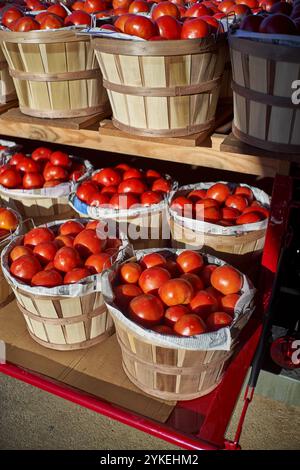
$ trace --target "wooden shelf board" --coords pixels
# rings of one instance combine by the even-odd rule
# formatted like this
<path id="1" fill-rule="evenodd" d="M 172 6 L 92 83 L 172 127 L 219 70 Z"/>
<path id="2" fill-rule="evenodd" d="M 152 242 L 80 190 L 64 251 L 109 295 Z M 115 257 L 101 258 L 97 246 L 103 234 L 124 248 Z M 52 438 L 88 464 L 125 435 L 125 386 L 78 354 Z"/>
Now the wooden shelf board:
<path id="1" fill-rule="evenodd" d="M 109 152 L 155 159 L 231 171 L 261 176 L 273 176 L 277 173 L 288 174 L 289 170 L 289 162 L 283 159 L 273 158 L 265 156 L 263 152 L 252 148 L 252 154 L 243 153 L 235 146 L 234 151 L 221 148 L 228 135 L 215 133 L 197 146 L 186 143 L 187 138 L 183 138 L 184 142 L 178 145 L 178 139 L 154 139 L 126 134 L 116 129 L 104 120 L 104 131 L 99 132 L 95 123 L 84 129 L 60 127 L 55 120 L 45 120 L 34 118 L 19 117 L 17 127 L 15 117 L 17 112 L 8 112 L 0 117 L 0 134 L 8 136 L 37 140 L 78 147 L 94 149 L 105 152 Z M 296 156 L 290 155 L 291 161 Z"/>
<path id="2" fill-rule="evenodd" d="M 12 108 L 17 108 L 18 106 L 18 100 L 13 100 L 9 102 L 4 104 L 0 104 L 0 114 L 6 113 L 6 112 Z"/>

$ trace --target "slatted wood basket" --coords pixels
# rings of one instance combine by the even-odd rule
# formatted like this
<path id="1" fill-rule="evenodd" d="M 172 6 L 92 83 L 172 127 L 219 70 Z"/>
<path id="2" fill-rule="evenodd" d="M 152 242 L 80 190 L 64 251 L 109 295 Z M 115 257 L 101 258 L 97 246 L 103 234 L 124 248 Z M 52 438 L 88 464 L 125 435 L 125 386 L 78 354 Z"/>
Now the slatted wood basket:
<path id="1" fill-rule="evenodd" d="M 41 118 L 68 118 L 91 115 L 99 113 L 99 120 L 110 115 L 110 109 L 106 91 L 103 87 L 101 74 L 91 46 L 89 36 L 77 35 L 74 30 L 57 30 L 55 31 L 35 31 L 23 33 L 17 33 L 9 31 L 0 31 L 0 39 L 3 51 L 9 66 L 10 73 L 13 78 L 19 101 L 20 110 L 25 114 Z"/>
<path id="2" fill-rule="evenodd" d="M 213 38 L 175 41 L 129 41 L 100 38 L 92 41 L 104 79 L 104 85 L 107 90 L 113 112 L 113 122 L 116 127 L 131 134 L 154 137 L 159 136 L 169 137 L 184 136 L 197 133 L 207 135 L 213 127 L 216 109 L 224 67 L 225 58 L 224 53 L 225 41 L 223 37 L 217 40 Z"/>
<path id="3" fill-rule="evenodd" d="M 23 236 L 16 238 L 10 245 L 3 250 L 1 261 L 4 274 L 16 297 L 18 306 L 24 317 L 30 336 L 41 345 L 54 350 L 65 351 L 84 349 L 99 343 L 112 334 L 114 330 L 113 323 L 105 305 L 101 291 L 100 275 L 91 276 L 82 282 L 75 285 L 63 286 L 55 288 L 32 288 L 18 281 L 10 275 L 8 265 L 8 256 L 14 246 L 21 244 Z M 60 221 L 44 225 L 50 228 L 57 227 L 65 221 Z M 86 223 L 88 219 L 73 219 Z"/>
<path id="4" fill-rule="evenodd" d="M 295 91 L 292 86 L 293 82 L 299 78 L 300 68 L 300 47 L 265 42 L 243 38 L 232 34 L 229 39 L 233 72 L 234 114 L 233 132 L 236 137 L 247 144 L 264 149 L 277 152 L 294 153 L 300 153 L 300 110 L 299 105 L 293 104 L 291 94 Z M 267 35 L 259 34 L 262 38 Z"/>
<path id="5" fill-rule="evenodd" d="M 204 252 L 221 258 L 249 275 L 255 275 L 264 246 L 267 226 L 267 220 L 253 224 L 251 224 L 253 228 L 242 226 L 236 229 L 233 227 L 228 227 L 214 226 L 208 223 L 194 220 L 186 217 L 182 217 L 169 207 L 170 221 L 169 219 L 172 239 L 172 247 L 180 249 L 188 248 L 191 249 L 200 249 Z M 180 188 L 171 198 L 181 195 L 187 195 L 192 189 L 206 189 L 215 183 L 200 183 L 200 184 L 184 186 Z M 270 199 L 268 195 L 262 191 L 250 186 L 258 201 L 269 207 Z"/>
<path id="6" fill-rule="evenodd" d="M 199 337 L 204 336 L 208 337 L 209 334 L 188 338 L 162 335 L 141 327 L 133 322 L 120 311 L 107 296 L 109 290 L 106 286 L 107 281 L 105 272 L 102 278 L 103 291 L 108 308 L 113 318 L 116 329 L 117 338 L 122 352 L 122 365 L 127 376 L 136 386 L 148 394 L 164 400 L 190 400 L 206 395 L 216 388 L 222 379 L 224 374 L 237 347 L 239 333 L 246 324 L 253 309 L 253 302 L 254 291 L 244 275 L 243 295 L 238 309 L 234 326 L 230 330 L 231 338 L 227 346 L 214 349 L 210 347 L 199 346 Z M 211 338 L 203 338 L 203 345 L 211 344 Z M 208 261 L 225 264 L 213 257 L 208 257 Z M 146 252 L 135 252 L 138 259 Z"/>
<path id="7" fill-rule="evenodd" d="M 12 79 L 9 73 L 8 66 L 7 62 L 1 49 L 0 47 L 0 104 L 5 104 L 11 101 L 16 99 L 17 97 L 14 84 Z"/>

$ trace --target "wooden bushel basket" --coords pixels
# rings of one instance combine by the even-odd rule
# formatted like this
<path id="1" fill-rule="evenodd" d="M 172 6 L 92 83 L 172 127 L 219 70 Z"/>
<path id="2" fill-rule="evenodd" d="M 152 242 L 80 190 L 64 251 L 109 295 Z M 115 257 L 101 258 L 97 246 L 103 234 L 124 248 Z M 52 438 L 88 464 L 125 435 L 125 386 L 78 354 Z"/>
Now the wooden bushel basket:
<path id="1" fill-rule="evenodd" d="M 18 33 L 7 31 L 0 31 L 0 39 L 3 51 L 9 66 L 9 70 L 14 82 L 19 101 L 20 110 L 25 114 L 41 118 L 68 118 L 93 115 L 99 112 L 99 120 L 109 115 L 110 109 L 106 91 L 103 87 L 101 74 L 88 36 L 77 35 L 75 30 L 57 30 L 55 31 L 35 31 L 23 33 Z"/>
<path id="2" fill-rule="evenodd" d="M 30 288 L 17 281 L 10 275 L 7 260 L 9 253 L 13 247 L 21 243 L 23 237 L 18 237 L 3 251 L 1 262 L 4 274 L 16 297 L 18 306 L 24 317 L 30 336 L 41 345 L 54 350 L 66 351 L 84 349 L 99 343 L 112 334 L 114 330 L 113 323 L 105 305 L 101 291 L 99 275 L 95 281 L 95 276 L 91 276 L 81 286 L 75 285 L 70 288 L 78 288 L 78 294 L 72 296 L 64 295 L 67 286 L 49 289 L 45 288 Z M 50 227 L 59 225 L 65 221 L 43 225 Z M 59 288 L 62 293 L 54 295 L 49 292 L 54 290 L 58 292 Z M 74 219 L 86 223 L 88 220 Z M 43 289 L 49 293 L 43 293 Z"/>
<path id="3" fill-rule="evenodd" d="M 17 98 L 17 97 L 14 84 L 12 79 L 9 73 L 8 66 L 7 62 L 1 49 L 0 47 L 0 104 L 5 104 Z"/>
<path id="4" fill-rule="evenodd" d="M 107 291 L 105 287 L 106 282 L 104 273 L 102 280 L 104 297 L 114 321 L 118 341 L 121 348 L 123 369 L 130 380 L 139 388 L 150 395 L 166 400 L 191 400 L 206 395 L 215 389 L 221 381 L 224 374 L 236 349 L 238 342 L 238 335 L 248 320 L 248 314 L 253 308 L 252 304 L 253 296 L 250 292 L 249 287 L 245 288 L 246 295 L 241 308 L 241 317 L 238 317 L 234 326 L 231 330 L 231 338 L 229 347 L 224 349 L 204 349 L 193 345 L 189 347 L 185 346 L 193 341 L 195 337 L 189 338 L 177 337 L 168 337 L 168 346 L 165 339 L 161 341 L 162 335 L 141 327 L 130 320 L 106 298 Z M 216 258 L 210 257 L 208 262 L 215 262 Z M 141 252 L 137 252 L 137 258 L 140 257 Z M 206 340 L 205 344 L 209 344 L 210 340 Z M 219 260 L 219 264 L 225 264 Z"/>
<path id="5" fill-rule="evenodd" d="M 233 75 L 234 109 L 234 121 L 232 130 L 236 138 L 250 145 L 271 151 L 290 153 L 300 153 L 300 106 L 292 103 L 292 93 L 296 90 L 291 87 L 295 80 L 299 79 L 300 63 L 300 47 L 265 42 L 243 38 L 232 34 L 229 38 Z M 261 34 L 260 37 L 270 36 Z"/>
<path id="6" fill-rule="evenodd" d="M 219 100 L 219 104 L 222 106 L 229 105 L 233 105 L 233 101 L 232 80 L 232 68 L 230 58 L 230 53 L 228 45 L 226 45 L 225 54 L 226 52 L 224 72 L 221 83 L 220 93 Z"/>
<path id="7" fill-rule="evenodd" d="M 225 55 L 224 56 L 225 39 L 221 37 L 204 39 L 159 41 L 133 41 L 101 38 L 92 40 L 93 45 L 104 79 L 103 83 L 108 92 L 113 114 L 113 122 L 116 127 L 131 134 L 153 137 L 161 136 L 166 137 L 184 136 L 198 133 L 207 135 L 213 127 L 224 67 Z"/>

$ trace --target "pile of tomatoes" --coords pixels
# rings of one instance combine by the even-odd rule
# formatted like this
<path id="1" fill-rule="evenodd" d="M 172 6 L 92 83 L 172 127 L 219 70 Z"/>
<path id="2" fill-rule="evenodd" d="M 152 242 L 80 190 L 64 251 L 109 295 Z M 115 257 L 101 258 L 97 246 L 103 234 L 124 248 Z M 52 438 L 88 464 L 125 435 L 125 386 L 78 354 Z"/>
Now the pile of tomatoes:
<path id="1" fill-rule="evenodd" d="M 234 316 L 235 307 L 241 296 L 241 290 L 243 286 L 243 278 L 240 272 L 228 265 L 218 266 L 214 264 L 207 264 L 201 254 L 195 251 L 185 250 L 177 256 L 170 252 L 155 252 L 147 254 L 138 261 L 128 261 L 120 266 L 114 288 L 115 302 L 122 312 L 135 322 L 144 327 L 163 334 L 170 335 L 191 336 L 211 331 L 215 331 L 231 324 Z"/>
<path id="2" fill-rule="evenodd" d="M 19 222 L 16 215 L 11 209 L 5 208 L 0 207 L 0 240 L 2 240 L 16 230 L 18 226 Z"/>
<path id="3" fill-rule="evenodd" d="M 269 210 L 261 204 L 255 199 L 252 189 L 246 186 L 236 186 L 233 192 L 227 184 L 223 183 L 216 183 L 208 189 L 195 189 L 184 195 L 174 197 L 170 205 L 171 209 L 181 216 L 195 219 L 223 226 L 230 226 L 248 224 L 259 222 L 269 217 Z"/>
<path id="4" fill-rule="evenodd" d="M 171 181 L 162 176 L 158 171 L 149 169 L 145 171 L 146 172 L 126 164 L 120 164 L 112 168 L 104 168 L 94 173 L 91 178 L 87 179 L 80 184 L 76 191 L 76 196 L 85 203 L 91 206 L 115 209 L 128 209 L 133 206 L 139 204 L 143 206 L 148 206 L 160 203 L 163 199 L 165 194 L 169 192 L 171 188 Z"/>
<path id="5" fill-rule="evenodd" d="M 247 31 L 269 34 L 275 34 L 300 35 L 300 7 L 299 3 L 292 4 L 294 3 L 283 2 L 276 0 L 262 0 L 260 4 L 264 10 L 269 13 L 265 15 L 250 15 L 245 17 L 241 23 L 240 29 Z"/>
<path id="6" fill-rule="evenodd" d="M 63 223 L 58 228 L 38 227 L 31 230 L 23 237 L 22 244 L 13 247 L 9 253 L 9 269 L 12 276 L 16 279 L 32 286 L 39 286 L 51 288 L 65 284 L 74 284 L 93 274 L 100 274 L 102 270 L 110 267 L 122 243 L 118 238 L 102 238 L 97 235 L 98 220 L 85 223 L 74 220 L 70 220 Z"/>
<path id="7" fill-rule="evenodd" d="M 39 147 L 34 150 L 30 156 L 23 153 L 17 153 L 13 154 L 7 163 L 0 166 L 0 185 L 9 189 L 36 189 L 56 186 L 64 182 L 72 181 L 76 181 L 85 174 L 85 165 L 75 160 L 71 159 L 69 155 L 61 151 L 53 151 L 45 147 Z"/>

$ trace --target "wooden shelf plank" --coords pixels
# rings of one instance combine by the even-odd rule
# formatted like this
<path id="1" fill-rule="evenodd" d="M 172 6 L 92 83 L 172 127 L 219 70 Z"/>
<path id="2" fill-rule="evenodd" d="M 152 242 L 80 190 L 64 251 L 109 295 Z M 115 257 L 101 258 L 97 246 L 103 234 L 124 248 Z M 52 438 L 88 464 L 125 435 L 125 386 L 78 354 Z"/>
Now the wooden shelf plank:
<path id="1" fill-rule="evenodd" d="M 261 150 L 258 154 L 239 153 L 238 149 L 234 151 L 224 151 L 221 146 L 228 136 L 216 133 L 197 146 L 186 143 L 178 144 L 177 139 L 154 139 L 130 135 L 113 128 L 107 129 L 108 123 L 104 132 L 97 130 L 98 125 L 92 125 L 84 129 L 78 129 L 61 127 L 54 121 L 31 118 L 28 123 L 27 118 L 19 119 L 17 123 L 11 111 L 0 117 L 0 134 L 7 136 L 17 137 L 85 148 L 95 149 L 100 151 L 117 153 L 180 163 L 231 171 L 261 176 L 273 176 L 277 173 L 286 174 L 289 170 L 289 163 L 269 156 L 265 157 Z"/>

